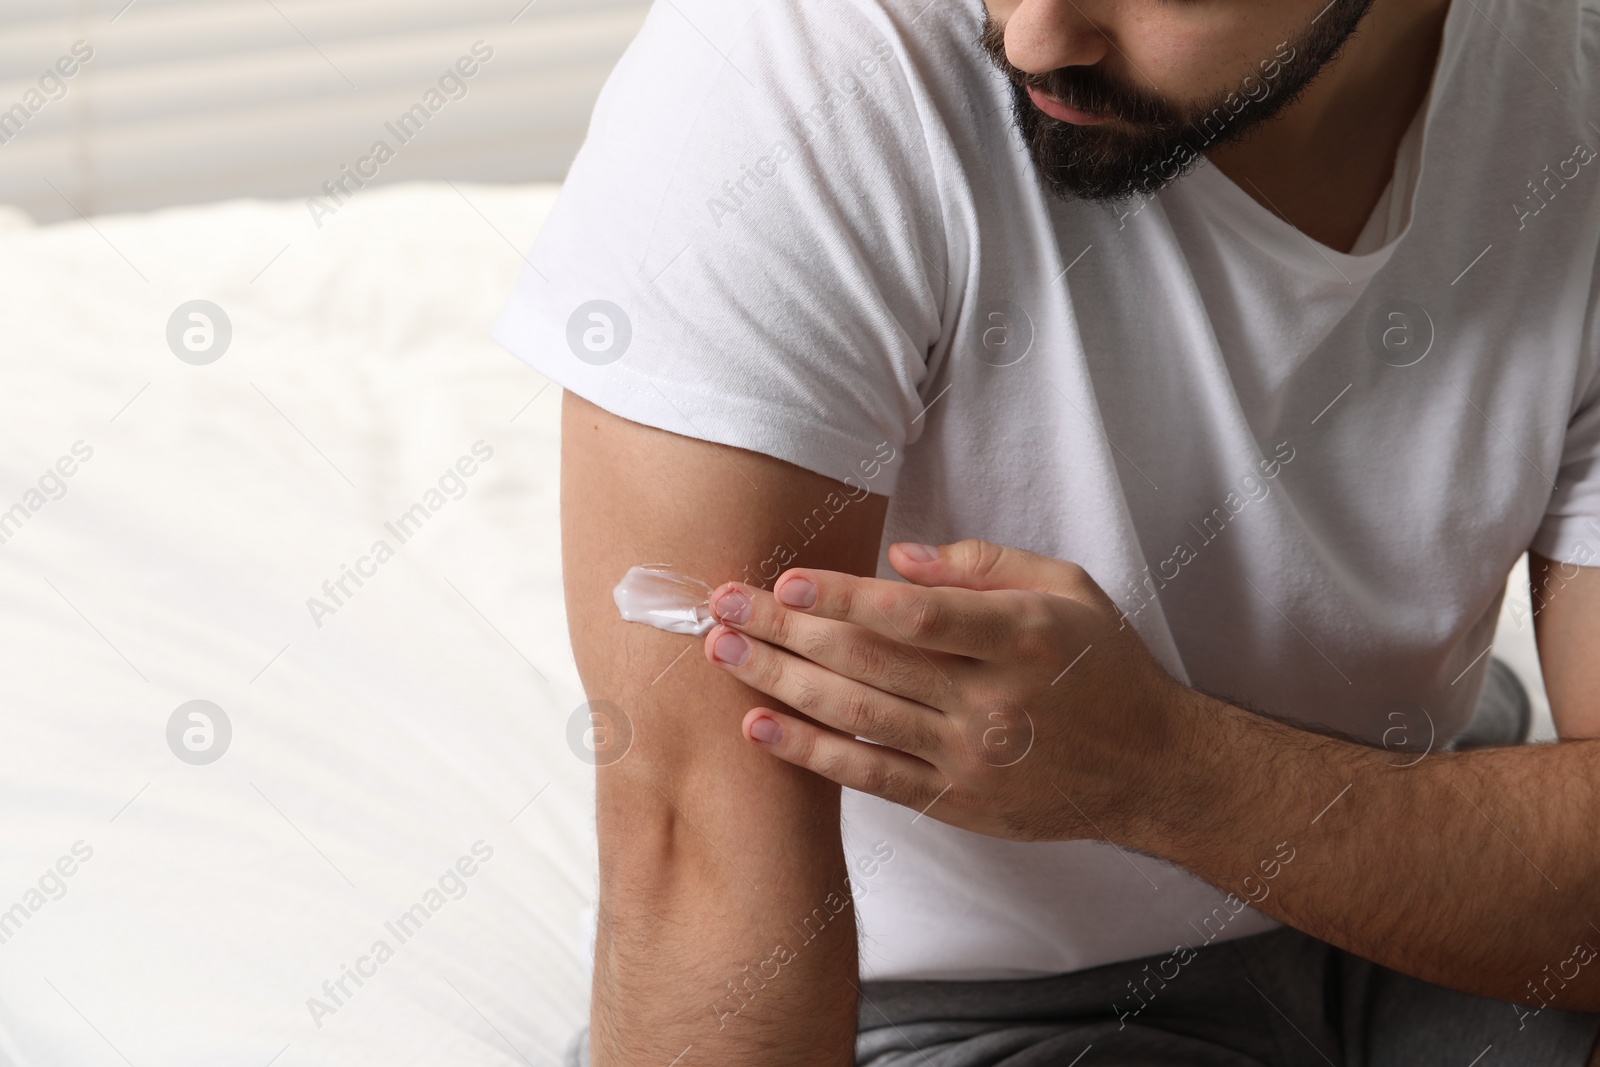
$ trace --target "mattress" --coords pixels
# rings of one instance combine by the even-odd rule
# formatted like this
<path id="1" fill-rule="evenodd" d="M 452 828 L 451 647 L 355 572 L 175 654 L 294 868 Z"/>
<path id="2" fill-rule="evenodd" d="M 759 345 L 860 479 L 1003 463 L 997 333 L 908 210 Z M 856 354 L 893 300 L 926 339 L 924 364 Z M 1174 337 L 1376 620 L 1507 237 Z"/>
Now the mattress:
<path id="1" fill-rule="evenodd" d="M 494 344 L 486 333 L 555 194 L 554 187 L 435 184 L 372 189 L 316 220 L 303 202 L 240 201 L 41 227 L 0 208 L 0 291 L 5 389 L 0 390 L 0 841 L 0 1063 L 22 1067 L 113 1065 L 538 1064 L 551 1063 L 588 1010 L 584 916 L 594 897 L 592 770 L 566 738 L 583 697 L 566 638 L 560 583 L 557 503 L 559 390 Z M 196 319 L 172 315 L 195 300 L 222 311 Z"/>

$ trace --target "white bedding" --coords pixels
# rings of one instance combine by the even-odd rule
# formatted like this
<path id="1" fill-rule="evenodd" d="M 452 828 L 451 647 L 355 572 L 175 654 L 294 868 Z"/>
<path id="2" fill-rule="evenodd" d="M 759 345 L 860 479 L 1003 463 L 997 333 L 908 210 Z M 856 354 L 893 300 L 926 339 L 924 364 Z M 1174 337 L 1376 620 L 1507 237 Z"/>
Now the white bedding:
<path id="1" fill-rule="evenodd" d="M 366 191 L 317 230 L 302 203 L 237 202 L 37 228 L 0 209 L 0 289 L 5 387 L 0 393 L 0 513 L 81 439 L 94 454 L 0 546 L 0 915 L 20 902 L 26 914 L 0 944 L 0 1064 L 149 1067 L 551 1063 L 586 1012 L 587 976 L 580 931 L 593 895 L 592 771 L 568 749 L 567 721 L 583 699 L 564 630 L 556 517 L 558 392 L 486 336 L 555 189 L 427 184 Z M 164 332 L 172 309 L 196 297 L 218 303 L 233 321 L 232 347 L 212 365 L 188 365 L 168 350 Z M 165 727 L 175 708 L 195 698 L 216 702 L 232 720 L 233 741 L 220 761 L 193 767 L 169 751 Z M 494 453 L 403 547 L 385 529 L 481 439 Z M 387 928 L 480 840 L 494 851 L 404 944 Z M 398 550 L 318 626 L 305 602 L 382 537 Z M 395 953 L 337 1004 L 323 990 L 382 939 Z M 28 891 L 78 842 L 93 855 L 41 892 L 32 911 Z M 1502 637 L 1531 680 L 1530 636 L 1507 618 Z M 309 997 L 335 1009 L 313 1018 Z"/>
<path id="2" fill-rule="evenodd" d="M 583 699 L 564 633 L 556 508 L 559 393 L 486 336 L 555 189 L 436 184 L 367 191 L 317 230 L 302 203 L 234 202 L 39 228 L 0 214 L 0 302 L 6 387 L 0 391 L 0 512 L 82 439 L 94 453 L 0 548 L 0 701 L 0 909 L 11 909 L 77 841 L 93 853 L 0 943 L 0 1063 L 22 1066 L 551 1063 L 587 1010 L 581 914 L 592 898 L 591 770 L 567 748 L 566 720 Z M 177 360 L 164 341 L 168 314 L 194 297 L 218 303 L 233 321 L 231 348 L 205 367 Z M 216 763 L 192 767 L 167 748 L 167 718 L 190 699 L 213 700 L 232 720 L 232 745 Z M 384 530 L 481 439 L 494 454 L 404 545 Z M 385 929 L 480 839 L 494 854 L 404 943 Z M 318 628 L 305 602 L 381 537 L 398 550 Z M 307 1003 L 383 938 L 395 954 L 317 1021 Z"/>

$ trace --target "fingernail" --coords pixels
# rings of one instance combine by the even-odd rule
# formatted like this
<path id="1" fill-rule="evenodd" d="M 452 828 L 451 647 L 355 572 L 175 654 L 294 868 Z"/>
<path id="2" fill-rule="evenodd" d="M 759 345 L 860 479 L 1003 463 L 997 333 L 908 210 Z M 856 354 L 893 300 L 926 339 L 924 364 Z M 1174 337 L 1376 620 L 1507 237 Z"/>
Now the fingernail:
<path id="1" fill-rule="evenodd" d="M 730 590 L 717 598 L 713 605 L 714 611 L 718 618 L 726 622 L 741 624 L 748 621 L 750 613 L 750 599 L 738 590 Z"/>
<path id="2" fill-rule="evenodd" d="M 763 716 L 752 721 L 749 732 L 752 738 L 757 741 L 768 744 L 775 744 L 782 740 L 782 732 L 780 724 L 774 720 Z"/>
<path id="3" fill-rule="evenodd" d="M 724 663 L 735 666 L 742 665 L 748 657 L 749 651 L 749 645 L 740 635 L 731 632 L 720 635 L 713 644 L 713 652 L 717 659 Z"/>
<path id="4" fill-rule="evenodd" d="M 800 608 L 808 608 L 813 606 L 817 599 L 817 587 L 805 578 L 793 578 L 783 584 L 775 593 L 778 600 L 788 606 Z"/>
<path id="5" fill-rule="evenodd" d="M 902 552 L 911 559 L 918 562 L 930 562 L 939 558 L 939 551 L 936 546 L 919 543 L 901 543 Z"/>

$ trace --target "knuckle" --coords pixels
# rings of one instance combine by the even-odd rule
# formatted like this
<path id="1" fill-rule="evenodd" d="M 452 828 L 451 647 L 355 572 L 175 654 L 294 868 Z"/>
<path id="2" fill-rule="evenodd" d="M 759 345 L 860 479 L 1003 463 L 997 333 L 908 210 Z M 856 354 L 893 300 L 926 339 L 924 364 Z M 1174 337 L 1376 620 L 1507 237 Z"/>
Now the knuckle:
<path id="1" fill-rule="evenodd" d="M 1001 698 L 991 701 L 986 711 L 986 717 L 992 723 L 1010 732 L 1024 731 L 1031 721 L 1031 717 L 1022 703 L 1010 698 Z"/>
<path id="2" fill-rule="evenodd" d="M 916 792 L 914 784 L 909 776 L 900 770 L 892 768 L 885 768 L 882 775 L 882 795 L 900 800 L 908 798 Z"/>
<path id="3" fill-rule="evenodd" d="M 835 641 L 832 631 L 826 627 L 817 627 L 798 638 L 794 645 L 789 645 L 813 662 L 823 662 L 828 659 L 833 649 Z"/>
<path id="4" fill-rule="evenodd" d="M 845 778 L 849 767 L 849 759 L 845 752 L 835 749 L 831 749 L 814 758 L 810 765 L 814 771 L 823 777 L 835 781 L 839 781 Z M 863 791 L 871 792 L 869 788 Z"/>
<path id="5" fill-rule="evenodd" d="M 879 718 L 875 708 L 875 702 L 869 691 L 861 687 L 850 687 L 841 695 L 836 704 L 836 711 L 842 725 L 861 736 L 870 736 L 877 732 L 874 728 Z"/>
<path id="6" fill-rule="evenodd" d="M 1004 552 L 1001 546 L 977 539 L 972 539 L 961 543 L 970 547 L 965 550 L 968 555 L 970 572 L 979 579 L 987 579 L 995 573 L 1002 561 Z"/>
<path id="7" fill-rule="evenodd" d="M 946 612 L 946 636 L 953 639 L 959 638 L 962 649 L 969 654 L 981 657 L 986 655 L 1005 651 L 1014 625 L 1013 616 L 1009 609 L 997 610 L 993 607 L 986 607 L 979 610 Z"/>
<path id="8" fill-rule="evenodd" d="M 1098 587 L 1086 569 L 1076 562 L 1068 561 L 1061 561 L 1059 577 L 1063 587 L 1075 597 L 1087 595 Z"/>
<path id="9" fill-rule="evenodd" d="M 1048 607 L 1041 598 L 1029 597 L 1020 604 L 1014 617 L 1012 640 L 1013 649 L 1020 657 L 1030 659 L 1043 659 L 1051 653 L 1054 642 L 1054 618 Z"/>
<path id="10" fill-rule="evenodd" d="M 809 726 L 791 729 L 790 724 L 785 724 L 785 740 L 789 750 L 789 756 L 792 761 L 825 777 L 829 777 L 822 767 L 827 758 L 819 755 L 820 749 L 817 732 Z"/>
<path id="11" fill-rule="evenodd" d="M 749 657 L 740 669 L 748 683 L 769 692 L 784 681 L 785 671 L 781 657 L 773 654 L 759 639 L 750 639 L 747 635 L 746 639 L 750 647 Z"/>
<path id="12" fill-rule="evenodd" d="M 955 670 L 948 657 L 937 656 L 927 659 L 913 653 L 903 652 L 897 656 L 896 666 L 883 687 L 889 691 L 931 709 L 944 709 L 950 702 L 955 681 L 946 670 Z M 939 666 L 935 659 L 944 665 Z"/>
<path id="13" fill-rule="evenodd" d="M 794 621 L 792 615 L 770 596 L 752 598 L 754 605 L 752 623 L 761 626 L 769 636 L 773 643 L 787 647 L 794 636 Z"/>
<path id="14" fill-rule="evenodd" d="M 937 674 L 930 669 L 930 662 L 914 652 L 901 648 L 890 647 L 883 675 L 883 687 L 892 692 L 910 697 L 931 706 L 938 679 Z"/>
<path id="15" fill-rule="evenodd" d="M 853 677 L 865 679 L 876 679 L 884 676 L 889 661 L 882 647 L 874 640 L 853 640 L 847 643 L 843 651 L 843 664 L 846 672 Z"/>
<path id="16" fill-rule="evenodd" d="M 1069 560 L 1062 562 L 1064 575 L 1074 584 L 1081 584 L 1089 580 L 1088 571 L 1078 563 Z"/>
<path id="17" fill-rule="evenodd" d="M 913 641 L 929 639 L 940 636 L 946 628 L 947 618 L 946 609 L 936 597 L 929 595 L 921 595 L 913 599 L 905 618 L 906 633 Z"/>
<path id="18" fill-rule="evenodd" d="M 920 722 L 909 731 L 908 751 L 916 755 L 937 752 L 944 747 L 938 731 L 930 724 L 926 722 Z"/>
<path id="19" fill-rule="evenodd" d="M 862 768 L 859 777 L 862 791 L 885 797 L 894 796 L 903 782 L 902 775 L 878 761 L 868 761 Z"/>
<path id="20" fill-rule="evenodd" d="M 956 542 L 948 546 L 948 553 L 954 562 L 963 570 L 971 572 L 981 555 L 984 542 L 978 539 L 968 538 Z"/>
<path id="21" fill-rule="evenodd" d="M 894 645 L 883 645 L 880 651 L 882 661 L 873 677 L 876 688 L 932 707 L 937 706 L 940 696 L 940 676 L 930 660 L 913 650 Z"/>
<path id="22" fill-rule="evenodd" d="M 852 581 L 847 580 L 834 587 L 828 606 L 833 610 L 826 612 L 829 617 L 841 619 L 850 619 L 861 609 L 860 598 L 856 584 Z M 828 592 L 822 592 L 819 596 L 828 597 Z"/>
<path id="23" fill-rule="evenodd" d="M 816 710 L 823 698 L 822 689 L 814 681 L 795 671 L 789 677 L 788 684 L 783 687 L 785 698 L 794 710 L 810 715 Z"/>

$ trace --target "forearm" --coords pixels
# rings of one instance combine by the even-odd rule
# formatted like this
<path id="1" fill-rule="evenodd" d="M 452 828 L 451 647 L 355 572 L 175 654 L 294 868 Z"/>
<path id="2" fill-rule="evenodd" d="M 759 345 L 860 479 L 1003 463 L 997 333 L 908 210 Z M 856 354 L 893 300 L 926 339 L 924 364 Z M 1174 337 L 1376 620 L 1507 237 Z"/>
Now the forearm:
<path id="1" fill-rule="evenodd" d="M 1405 974 L 1489 997 L 1600 1011 L 1600 961 L 1579 943 L 1600 944 L 1600 741 L 1580 741 L 1417 756 L 1381 750 L 1302 731 L 1190 691 L 1189 706 L 1180 709 L 1184 754 L 1174 752 L 1158 799 L 1128 822 L 1125 843 L 1173 861 L 1289 925 Z"/>

